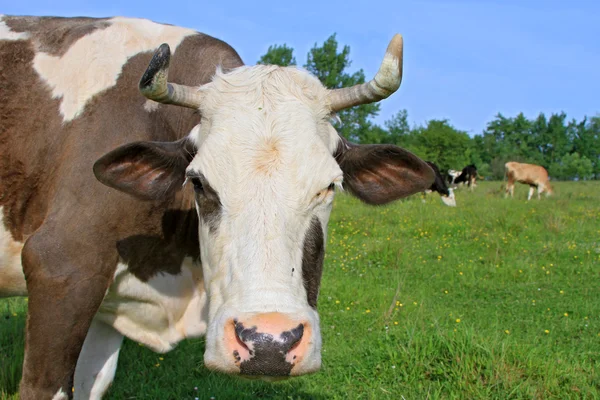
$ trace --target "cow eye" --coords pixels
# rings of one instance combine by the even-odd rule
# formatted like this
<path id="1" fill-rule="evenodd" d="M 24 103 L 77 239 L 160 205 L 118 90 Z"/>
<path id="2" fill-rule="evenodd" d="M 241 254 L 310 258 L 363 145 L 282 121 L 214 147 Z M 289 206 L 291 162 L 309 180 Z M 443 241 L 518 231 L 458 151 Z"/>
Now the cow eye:
<path id="1" fill-rule="evenodd" d="M 203 190 L 203 186 L 201 181 L 200 178 L 196 177 L 195 177 L 191 179 L 191 181 L 194 187 L 194 191 L 197 193 L 201 193 Z"/>
<path id="2" fill-rule="evenodd" d="M 328 197 L 327 196 L 327 195 L 333 192 L 335 188 L 335 183 L 331 183 L 327 188 L 320 191 L 316 194 L 315 199 L 319 201 L 321 201 Z"/>

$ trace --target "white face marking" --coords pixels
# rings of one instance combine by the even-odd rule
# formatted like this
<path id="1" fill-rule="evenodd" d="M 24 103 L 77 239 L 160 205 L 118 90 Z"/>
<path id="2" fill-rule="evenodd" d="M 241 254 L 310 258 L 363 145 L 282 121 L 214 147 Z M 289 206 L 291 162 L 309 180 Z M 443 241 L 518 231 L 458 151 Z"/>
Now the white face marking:
<path id="1" fill-rule="evenodd" d="M 6 230 L 3 219 L 3 207 L 0 207 L 0 297 L 5 296 L 23 296 L 27 294 L 26 283 L 22 269 L 21 258 L 21 252 L 23 247 L 23 243 L 15 241 L 9 231 Z"/>
<path id="2" fill-rule="evenodd" d="M 65 122 L 75 119 L 83 110 L 87 102 L 95 95 L 115 85 L 124 65 L 129 58 L 139 53 L 155 50 L 161 43 L 168 43 L 173 53 L 185 37 L 198 33 L 190 29 L 158 24 L 147 20 L 117 17 L 109 20 L 110 26 L 104 29 L 99 29 L 83 37 L 73 44 L 65 54 L 59 57 L 41 52 L 37 53 L 34 60 L 34 67 L 41 78 L 45 80 L 52 90 L 53 98 L 62 98 L 60 110 Z"/>
<path id="3" fill-rule="evenodd" d="M 0 40 L 8 40 L 12 41 L 19 40 L 25 40 L 29 38 L 28 34 L 24 32 L 14 32 L 10 30 L 10 29 L 3 20 L 5 15 L 0 14 Z"/>
<path id="4" fill-rule="evenodd" d="M 341 183 L 342 172 L 332 155 L 339 141 L 337 133 L 331 126 L 325 100 L 326 90 L 314 77 L 298 69 L 258 66 L 239 68 L 227 74 L 217 74 L 213 82 L 201 88 L 205 95 L 202 109 L 203 121 L 190 135 L 199 149 L 187 172 L 201 173 L 218 194 L 221 207 L 217 229 L 211 232 L 206 223 L 200 222 L 200 242 L 205 284 L 210 301 L 205 361 L 227 370 L 222 339 L 223 330 L 228 321 L 261 313 L 278 312 L 306 321 L 312 326 L 313 345 L 304 358 L 307 371 L 320 363 L 320 336 L 317 312 L 308 305 L 302 272 L 303 241 L 313 218 L 317 218 L 326 231 L 334 193 L 327 188 L 332 182 Z"/>

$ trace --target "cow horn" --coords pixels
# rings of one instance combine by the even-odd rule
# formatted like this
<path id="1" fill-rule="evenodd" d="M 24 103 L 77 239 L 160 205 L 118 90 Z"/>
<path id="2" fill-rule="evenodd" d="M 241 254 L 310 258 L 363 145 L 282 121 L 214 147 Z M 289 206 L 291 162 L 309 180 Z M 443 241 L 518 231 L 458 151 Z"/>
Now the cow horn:
<path id="1" fill-rule="evenodd" d="M 402 76 L 403 48 L 403 39 L 401 35 L 396 34 L 389 43 L 382 63 L 375 77 L 369 82 L 346 88 L 334 89 L 330 90 L 328 97 L 331 110 L 335 112 L 358 105 L 376 102 L 388 97 L 400 87 Z"/>
<path id="2" fill-rule="evenodd" d="M 147 98 L 163 104 L 171 104 L 196 109 L 200 108 L 202 97 L 196 88 L 178 84 L 167 82 L 170 59 L 170 49 L 168 44 L 163 43 L 155 52 L 148 66 L 139 83 L 139 89 L 143 95 Z"/>

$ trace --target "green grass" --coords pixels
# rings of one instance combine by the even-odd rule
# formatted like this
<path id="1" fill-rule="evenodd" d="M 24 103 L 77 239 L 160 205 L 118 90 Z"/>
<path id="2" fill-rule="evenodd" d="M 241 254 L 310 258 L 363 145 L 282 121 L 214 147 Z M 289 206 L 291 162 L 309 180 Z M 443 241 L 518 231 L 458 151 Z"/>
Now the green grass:
<path id="1" fill-rule="evenodd" d="M 122 351 L 116 378 L 107 398 L 112 399 L 241 399 L 403 399 L 445 398 L 478 399 L 545 399 L 600 398 L 600 182 L 555 183 L 557 196 L 526 202 L 527 186 L 517 186 L 514 200 L 503 200 L 499 182 L 482 182 L 473 193 L 457 191 L 458 208 L 445 207 L 435 194 L 422 203 L 419 196 L 384 207 L 368 207 L 343 194 L 337 197 L 329 228 L 327 256 L 319 302 L 324 345 L 322 370 L 317 374 L 273 384 L 237 379 L 213 373 L 202 367 L 203 340 L 187 340 L 169 354 L 159 355 L 127 340 Z M 26 303 L 23 299 L 0 300 L 0 399 L 16 399 L 21 364 Z"/>

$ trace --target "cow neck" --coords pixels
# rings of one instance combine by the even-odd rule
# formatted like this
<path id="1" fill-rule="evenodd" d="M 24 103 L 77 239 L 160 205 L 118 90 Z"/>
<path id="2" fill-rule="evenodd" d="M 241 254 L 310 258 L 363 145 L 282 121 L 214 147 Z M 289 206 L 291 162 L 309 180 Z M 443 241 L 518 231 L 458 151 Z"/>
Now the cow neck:
<path id="1" fill-rule="evenodd" d="M 198 233 L 198 218 L 194 203 L 193 191 L 186 187 L 176 194 L 173 198 L 158 205 L 157 209 L 164 210 L 156 218 L 155 224 L 156 228 L 153 232 L 146 232 L 142 234 L 132 235 L 117 241 L 117 248 L 120 258 L 128 265 L 128 270 L 140 280 L 145 282 L 158 274 L 164 274 L 179 275 L 185 258 L 189 257 L 196 262 L 200 262 L 200 255 Z"/>

